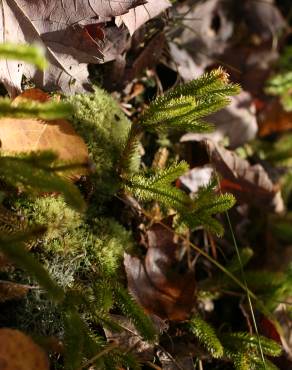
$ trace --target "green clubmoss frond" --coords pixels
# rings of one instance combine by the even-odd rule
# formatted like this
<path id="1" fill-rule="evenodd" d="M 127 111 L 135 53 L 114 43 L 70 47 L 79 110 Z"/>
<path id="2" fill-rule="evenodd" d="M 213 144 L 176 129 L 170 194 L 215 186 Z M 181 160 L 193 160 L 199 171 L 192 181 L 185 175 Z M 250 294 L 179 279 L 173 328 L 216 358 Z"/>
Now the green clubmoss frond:
<path id="1" fill-rule="evenodd" d="M 227 74 L 221 69 L 216 70 L 205 74 L 201 77 L 188 83 L 178 86 L 155 100 L 143 114 L 140 120 L 140 124 L 148 130 L 152 131 L 173 130 L 180 130 L 187 129 L 197 132 L 201 132 L 205 130 L 209 131 L 211 127 L 200 119 L 226 106 L 229 102 L 229 96 L 239 93 L 239 87 L 228 82 Z"/>
<path id="2" fill-rule="evenodd" d="M 122 286 L 117 284 L 114 289 L 114 293 L 118 307 L 122 310 L 123 314 L 129 318 L 133 323 L 138 331 L 144 339 L 150 341 L 154 341 L 157 333 L 149 316 L 145 314 L 141 307 L 137 304 L 129 293 Z"/>
<path id="3" fill-rule="evenodd" d="M 255 351 L 255 353 L 258 353 L 259 340 L 257 336 L 244 332 L 234 332 L 232 333 L 224 334 L 220 337 L 222 342 L 225 347 L 235 353 L 238 352 L 242 352 Z M 260 340 L 262 349 L 264 354 L 270 356 L 279 356 L 283 350 L 279 344 L 272 340 L 262 336 L 260 336 Z"/>
<path id="4" fill-rule="evenodd" d="M 46 59 L 44 55 L 44 51 L 39 47 L 34 46 L 30 45 L 6 43 L 2 43 L 0 46 L 0 59 L 6 59 L 21 60 L 35 65 L 42 70 L 46 68 L 47 64 Z"/>
<path id="5" fill-rule="evenodd" d="M 192 333 L 196 336 L 199 341 L 208 351 L 214 358 L 221 358 L 224 352 L 223 347 L 220 341 L 215 332 L 214 328 L 208 324 L 205 320 L 203 320 L 200 316 L 196 315 L 191 318 L 188 324 Z"/>

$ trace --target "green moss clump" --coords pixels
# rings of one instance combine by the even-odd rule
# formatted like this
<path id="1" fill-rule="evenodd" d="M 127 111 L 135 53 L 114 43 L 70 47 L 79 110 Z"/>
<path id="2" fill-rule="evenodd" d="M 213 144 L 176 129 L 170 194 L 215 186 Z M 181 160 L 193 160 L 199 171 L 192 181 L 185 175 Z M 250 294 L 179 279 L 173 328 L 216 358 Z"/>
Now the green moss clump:
<path id="1" fill-rule="evenodd" d="M 66 99 L 74 106 L 75 112 L 71 121 L 76 131 L 85 141 L 88 147 L 90 155 L 95 166 L 95 173 L 93 177 L 96 186 L 101 194 L 108 193 L 112 195 L 118 188 L 119 180 L 115 170 L 123 147 L 125 144 L 131 123 L 122 112 L 118 104 L 110 95 L 100 88 L 96 88 L 93 94 L 77 94 Z"/>
<path id="2" fill-rule="evenodd" d="M 47 229 L 41 240 L 38 240 L 38 249 L 41 250 L 45 260 L 51 259 L 52 252 L 55 259 L 57 255 L 64 256 L 68 255 L 68 263 L 71 257 L 76 256 L 89 266 L 94 264 L 94 270 L 99 271 L 111 276 L 115 274 L 120 265 L 124 251 L 127 251 L 133 247 L 133 242 L 130 234 L 125 228 L 112 218 L 103 217 L 95 218 L 88 220 L 86 216 L 75 211 L 66 204 L 62 196 L 54 197 L 41 197 L 32 201 L 28 199 L 23 199 L 19 201 L 17 207 L 28 221 L 29 225 L 46 225 Z"/>
<path id="3" fill-rule="evenodd" d="M 76 289 L 84 292 L 94 285 L 103 285 L 106 279 L 109 288 L 120 280 L 123 256 L 124 252 L 132 250 L 134 245 L 131 234 L 113 218 L 99 217 L 88 220 L 86 216 L 71 209 L 65 202 L 62 196 L 39 197 L 34 200 L 22 197 L 16 202 L 15 209 L 21 212 L 28 221 L 29 225 L 43 224 L 48 227 L 47 232 L 31 247 L 37 257 L 44 265 L 55 282 L 66 290 Z M 0 316 L 0 324 L 8 325 L 8 321 L 23 330 L 37 334 L 63 336 L 62 321 L 59 310 L 54 303 L 50 301 L 42 290 L 37 289 L 32 291 L 18 304 L 13 303 L 13 309 L 7 304 Z M 34 281 L 30 279 L 21 270 L 16 270 L 10 274 L 9 280 L 16 280 L 34 285 Z"/>

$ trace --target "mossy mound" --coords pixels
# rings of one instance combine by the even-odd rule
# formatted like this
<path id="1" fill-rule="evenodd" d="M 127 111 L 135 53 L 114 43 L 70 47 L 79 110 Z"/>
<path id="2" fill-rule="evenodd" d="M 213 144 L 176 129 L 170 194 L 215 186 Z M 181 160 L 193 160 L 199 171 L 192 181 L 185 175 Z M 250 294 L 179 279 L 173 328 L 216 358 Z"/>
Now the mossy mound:
<path id="1" fill-rule="evenodd" d="M 95 88 L 94 93 L 83 95 L 76 95 L 68 98 L 67 101 L 73 105 L 75 112 L 72 118 L 72 123 L 76 131 L 85 141 L 88 147 L 90 155 L 95 167 L 93 178 L 96 186 L 102 194 L 107 193 L 113 194 L 116 190 L 118 186 L 119 180 L 115 170 L 123 147 L 126 141 L 129 130 L 132 124 L 123 113 L 118 104 L 110 95 L 100 88 Z"/>

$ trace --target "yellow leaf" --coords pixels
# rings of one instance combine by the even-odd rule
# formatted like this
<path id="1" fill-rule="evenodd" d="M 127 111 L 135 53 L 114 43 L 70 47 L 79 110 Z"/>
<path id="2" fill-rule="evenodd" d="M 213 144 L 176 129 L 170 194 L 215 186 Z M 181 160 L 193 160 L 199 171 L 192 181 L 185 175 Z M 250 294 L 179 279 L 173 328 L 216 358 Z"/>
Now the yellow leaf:
<path id="1" fill-rule="evenodd" d="M 42 348 L 37 345 L 30 337 L 19 331 L 12 329 L 4 328 L 0 330 L 0 370 L 49 370 L 49 364 L 48 359 L 45 353 Z"/>
<path id="2" fill-rule="evenodd" d="M 67 120 L 62 119 L 50 121 L 46 121 L 35 119 L 26 119 L 4 118 L 0 120 L 0 130 L 1 150 L 6 154 L 15 154 L 19 153 L 43 150 L 51 150 L 57 153 L 60 160 L 79 163 L 87 163 L 89 159 L 87 146 L 83 140 L 76 132 Z M 29 89 L 13 100 L 16 104 L 23 99 L 28 99 L 43 102 L 50 100 L 49 95 L 38 89 Z M 78 174 L 74 173 L 74 177 L 83 174 L 82 172 Z"/>

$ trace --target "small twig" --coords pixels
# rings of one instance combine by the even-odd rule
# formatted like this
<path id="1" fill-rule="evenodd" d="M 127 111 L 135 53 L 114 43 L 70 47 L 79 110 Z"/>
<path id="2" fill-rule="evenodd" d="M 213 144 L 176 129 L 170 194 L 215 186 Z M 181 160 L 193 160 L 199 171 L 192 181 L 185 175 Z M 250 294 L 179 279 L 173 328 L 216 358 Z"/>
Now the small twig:
<path id="1" fill-rule="evenodd" d="M 82 370 L 87 368 L 91 365 L 99 358 L 103 356 L 117 347 L 118 347 L 118 343 L 115 342 L 110 344 L 100 352 L 98 353 L 84 364 L 77 370 Z"/>

